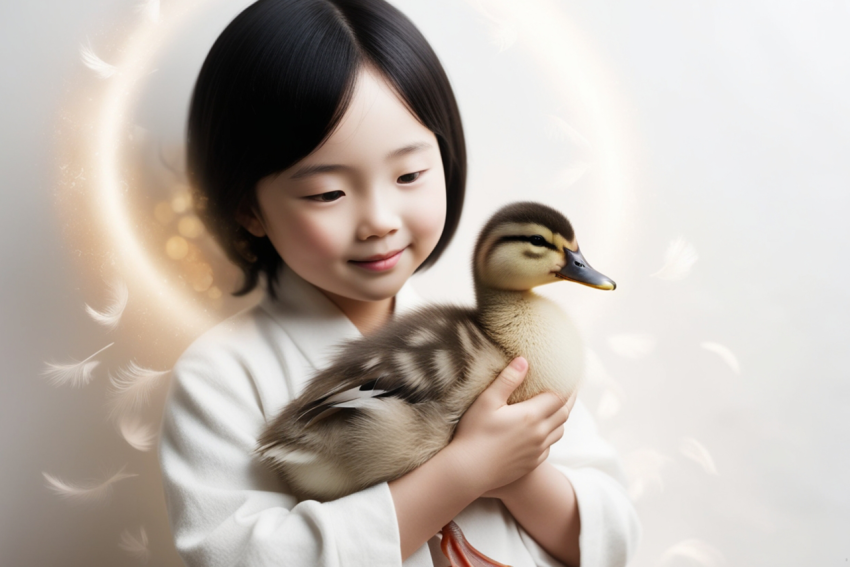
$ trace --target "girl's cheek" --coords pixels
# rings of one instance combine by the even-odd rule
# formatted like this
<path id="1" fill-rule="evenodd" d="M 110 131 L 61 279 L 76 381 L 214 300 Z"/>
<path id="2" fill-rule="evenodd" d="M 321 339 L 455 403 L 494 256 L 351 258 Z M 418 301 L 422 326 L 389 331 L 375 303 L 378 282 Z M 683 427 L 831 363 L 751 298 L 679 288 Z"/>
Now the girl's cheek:
<path id="1" fill-rule="evenodd" d="M 309 263 L 319 262 L 340 256 L 344 249 L 341 236 L 342 228 L 338 222 L 334 222 L 333 218 L 329 215 L 322 217 L 306 215 L 295 215 L 289 220 L 282 245 L 287 255 L 281 254 L 286 262 L 286 255 L 298 257 Z"/>
<path id="2" fill-rule="evenodd" d="M 424 241 L 432 242 L 432 247 L 436 245 L 445 225 L 447 206 L 446 208 L 445 184 L 436 184 L 423 193 L 413 203 L 410 212 L 410 227 Z"/>

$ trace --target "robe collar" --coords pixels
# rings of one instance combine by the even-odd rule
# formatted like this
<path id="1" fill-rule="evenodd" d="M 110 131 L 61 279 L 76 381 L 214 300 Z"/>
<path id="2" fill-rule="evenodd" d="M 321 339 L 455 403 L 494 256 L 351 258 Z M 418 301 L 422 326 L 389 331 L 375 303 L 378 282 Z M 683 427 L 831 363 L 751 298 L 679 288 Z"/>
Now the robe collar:
<path id="1" fill-rule="evenodd" d="M 316 369 L 327 368 L 337 351 L 333 347 L 347 341 L 357 339 L 363 336 L 357 328 L 339 308 L 317 288 L 302 278 L 285 265 L 278 275 L 277 298 L 273 298 L 267 293 L 260 303 L 261 307 L 281 326 L 312 366 Z M 423 299 L 417 294 L 408 280 L 395 296 L 394 316 L 411 311 L 425 303 Z"/>

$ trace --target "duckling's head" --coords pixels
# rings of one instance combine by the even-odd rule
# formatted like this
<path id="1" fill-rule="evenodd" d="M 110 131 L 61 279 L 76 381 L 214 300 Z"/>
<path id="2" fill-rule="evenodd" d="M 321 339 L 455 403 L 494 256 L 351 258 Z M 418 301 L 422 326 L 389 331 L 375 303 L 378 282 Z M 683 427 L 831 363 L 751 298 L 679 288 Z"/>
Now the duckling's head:
<path id="1" fill-rule="evenodd" d="M 473 269 L 476 286 L 500 290 L 525 291 L 537 286 L 562 280 L 569 280 L 599 289 L 613 290 L 617 285 L 609 278 L 591 268 L 580 252 L 572 225 L 562 214 L 548 206 L 532 202 L 518 202 L 507 205 L 495 213 L 482 229 L 475 247 Z"/>

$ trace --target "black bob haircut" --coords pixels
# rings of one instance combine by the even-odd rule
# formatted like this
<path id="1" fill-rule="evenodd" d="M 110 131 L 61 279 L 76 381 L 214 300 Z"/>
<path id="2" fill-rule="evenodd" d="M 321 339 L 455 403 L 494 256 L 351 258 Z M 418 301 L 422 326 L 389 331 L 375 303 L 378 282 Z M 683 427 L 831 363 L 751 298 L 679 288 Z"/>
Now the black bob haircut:
<path id="1" fill-rule="evenodd" d="M 265 176 L 283 171 L 310 154 L 330 136 L 350 103 L 358 70 L 368 63 L 380 72 L 419 121 L 436 135 L 446 178 L 447 213 L 445 227 L 434 251 L 416 270 L 431 266 L 445 249 L 456 231 L 464 199 L 467 163 L 464 137 L 459 111 L 448 79 L 433 49 L 409 19 L 384 0 L 259 0 L 240 13 L 222 32 L 207 55 L 192 93 L 187 130 L 187 166 L 197 214 L 231 260 L 244 272 L 244 283 L 233 295 L 244 295 L 255 288 L 264 273 L 269 293 L 274 295 L 282 260 L 267 237 L 256 238 L 237 222 L 237 212 L 256 207 L 256 183 Z"/>

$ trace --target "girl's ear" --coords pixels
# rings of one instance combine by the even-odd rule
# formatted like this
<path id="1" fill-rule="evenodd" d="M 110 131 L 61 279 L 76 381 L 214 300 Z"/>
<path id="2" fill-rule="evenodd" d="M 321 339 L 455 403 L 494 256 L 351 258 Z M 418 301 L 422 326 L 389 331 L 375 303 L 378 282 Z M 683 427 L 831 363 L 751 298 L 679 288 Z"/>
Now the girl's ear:
<path id="1" fill-rule="evenodd" d="M 262 237 L 266 236 L 266 232 L 262 220 L 256 212 L 252 210 L 246 210 L 244 209 L 236 212 L 236 220 L 241 225 L 251 234 L 256 237 Z"/>

